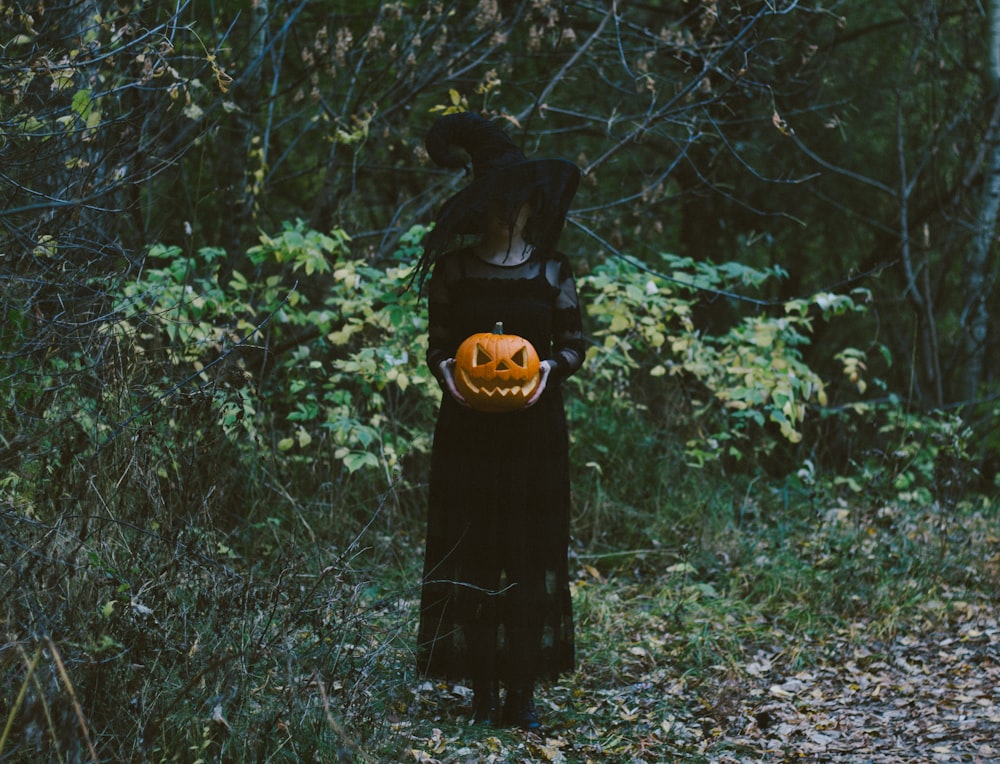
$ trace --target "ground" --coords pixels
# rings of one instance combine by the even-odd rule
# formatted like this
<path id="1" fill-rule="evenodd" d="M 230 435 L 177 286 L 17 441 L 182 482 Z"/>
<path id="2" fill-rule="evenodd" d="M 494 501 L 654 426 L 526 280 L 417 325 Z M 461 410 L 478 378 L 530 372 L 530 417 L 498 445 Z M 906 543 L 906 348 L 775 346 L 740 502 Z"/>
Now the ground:
<path id="1" fill-rule="evenodd" d="M 615 643 L 622 654 L 615 677 L 590 675 L 591 664 L 584 655 L 580 672 L 563 683 L 544 687 L 538 696 L 547 726 L 541 734 L 482 730 L 468 726 L 465 720 L 469 692 L 466 688 L 425 682 L 414 690 L 414 713 L 397 721 L 396 730 L 410 739 L 402 760 L 421 762 L 624 762 L 629 764 L 682 761 L 740 764 L 768 761 L 894 764 L 906 762 L 1000 762 L 1000 632 L 996 608 L 988 597 L 978 601 L 929 602 L 923 608 L 936 619 L 897 624 L 894 635 L 885 641 L 860 622 L 812 644 L 782 644 L 780 631 L 771 649 L 760 648 L 743 660 L 686 672 L 672 660 L 680 653 L 663 632 L 658 638 L 647 631 Z"/>

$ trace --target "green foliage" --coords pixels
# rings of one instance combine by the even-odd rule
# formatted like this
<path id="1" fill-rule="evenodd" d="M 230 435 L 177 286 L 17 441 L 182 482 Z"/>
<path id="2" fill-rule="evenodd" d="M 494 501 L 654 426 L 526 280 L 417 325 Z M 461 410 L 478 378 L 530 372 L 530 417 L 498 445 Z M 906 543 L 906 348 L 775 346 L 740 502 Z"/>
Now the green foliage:
<path id="1" fill-rule="evenodd" d="M 217 353 L 228 338 L 225 323 L 230 311 L 225 292 L 217 282 L 215 276 L 226 253 L 218 248 L 204 248 L 192 256 L 183 255 L 181 248 L 158 245 L 150 248 L 147 258 L 151 261 L 164 263 L 163 267 L 146 269 L 141 279 L 124 284 L 113 309 L 131 321 L 127 325 L 117 324 L 113 328 L 135 337 L 141 333 L 137 350 L 143 352 L 159 347 L 164 347 L 172 364 L 203 362 L 213 352 Z"/>
<path id="2" fill-rule="evenodd" d="M 130 320 L 115 330 L 128 335 L 142 354 L 162 347 L 172 367 L 180 364 L 214 395 L 218 420 L 235 446 L 252 456 L 257 451 L 281 454 L 283 464 L 309 466 L 321 455 L 335 459 L 347 473 L 375 471 L 384 485 L 412 486 L 420 481 L 440 391 L 423 362 L 426 345 L 426 314 L 416 292 L 408 288 L 424 229 L 416 226 L 403 237 L 392 260 L 380 267 L 350 256 L 350 239 L 342 229 L 323 235 L 296 221 L 274 236 L 263 234 L 247 255 L 255 275 L 233 270 L 226 285 L 220 283 L 226 259 L 220 249 L 203 248 L 188 258 L 176 248 L 153 247 L 143 277 L 124 286 L 117 309 Z M 803 359 L 815 322 L 861 309 L 851 297 L 824 293 L 734 318 L 731 325 L 711 334 L 695 324 L 704 291 L 762 290 L 784 275 L 780 268 L 756 269 L 736 263 L 714 264 L 664 255 L 658 275 L 616 259 L 604 262 L 578 280 L 593 343 L 582 371 L 571 380 L 570 415 L 576 425 L 574 446 L 580 481 L 595 488 L 582 505 L 590 539 L 617 538 L 628 528 L 652 528 L 648 522 L 628 523 L 628 512 L 655 505 L 662 525 L 679 522 L 669 497 L 686 465 L 704 465 L 722 460 L 746 461 L 751 474 L 762 454 L 800 441 L 807 412 L 824 407 L 826 383 Z M 603 474 L 632 474 L 637 488 L 610 505 L 602 498 Z M 209 367 L 230 355 L 237 374 L 254 383 L 219 388 Z M 847 375 L 856 381 L 864 365 L 858 353 L 848 349 L 838 356 Z M 659 427 L 636 428 L 634 412 L 647 410 Z M 177 377 L 175 370 L 155 382 L 161 390 Z"/>
<path id="3" fill-rule="evenodd" d="M 256 380 L 257 406 L 244 391 L 239 408 L 223 406 L 220 414 L 229 428 L 237 419 L 246 432 L 268 434 L 276 448 L 290 460 L 311 459 L 322 441 L 349 472 L 375 467 L 392 483 L 406 456 L 427 452 L 433 412 L 440 393 L 422 359 L 426 348 L 426 314 L 414 290 L 407 289 L 423 228 L 414 228 L 404 236 L 393 260 L 381 269 L 349 255 L 350 239 L 344 231 L 320 234 L 298 221 L 274 237 L 264 234 L 247 255 L 256 276 L 233 271 L 227 284 L 220 283 L 226 253 L 210 247 L 184 257 L 178 248 L 152 247 L 148 259 L 164 266 L 146 269 L 142 279 L 125 285 L 116 310 L 133 319 L 128 331 L 142 353 L 163 346 L 172 364 L 186 364 L 197 373 L 238 346 L 242 373 L 255 375 L 254 351 L 261 352 L 268 371 Z M 734 263 L 715 265 L 664 255 L 661 268 L 670 278 L 646 272 L 618 260 L 607 261 L 579 280 L 594 343 L 585 370 L 573 380 L 586 408 L 610 393 L 609 407 L 598 406 L 597 428 L 612 427 L 610 416 L 642 404 L 642 389 L 653 389 L 672 377 L 698 386 L 687 406 L 696 420 L 687 427 L 702 434 L 687 441 L 688 460 L 699 465 L 723 456 L 743 458 L 748 440 L 760 433 L 798 443 L 807 409 L 825 404 L 824 381 L 802 359 L 815 320 L 859 308 L 849 296 L 822 294 L 738 319 L 726 331 L 710 335 L 694 324 L 701 290 L 760 289 L 783 273 L 780 269 L 760 270 Z M 308 285 L 298 287 L 297 277 L 308 278 Z M 765 440 L 756 443 L 758 449 L 769 450 Z"/>
<path id="4" fill-rule="evenodd" d="M 870 446 L 845 473 L 833 477 L 833 483 L 844 487 L 856 496 L 873 494 L 891 500 L 910 502 L 919 505 L 929 505 L 938 501 L 949 507 L 966 494 L 979 477 L 975 458 L 971 451 L 972 430 L 958 413 L 938 411 L 922 414 L 907 411 L 900 401 L 891 398 L 883 402 L 860 402 L 834 413 L 835 418 L 845 427 L 856 429 L 862 422 L 875 428 L 876 434 L 868 439 Z"/>
<path id="5" fill-rule="evenodd" d="M 868 632 L 891 639 L 906 618 L 944 623 L 968 600 L 994 606 L 998 580 L 996 507 L 968 496 L 996 484 L 995 338 L 987 337 L 979 405 L 966 405 L 965 334 L 969 306 L 997 302 L 961 284 L 979 198 L 984 139 L 991 131 L 988 26 L 974 3 L 927 14 L 927 3 L 843 3 L 844 15 L 766 4 L 624 4 L 615 16 L 599 4 L 396 3 L 220 4 L 54 3 L 0 5 L 0 143 L 3 153 L 0 334 L 0 603 L 8 629 L 0 680 L 11 735 L 0 738 L 0 757 L 14 761 L 88 759 L 85 737 L 109 760 L 383 760 L 452 755 L 411 736 L 407 718 L 418 708 L 429 740 L 463 733 L 449 690 L 410 692 L 410 635 L 420 533 L 420 507 L 437 389 L 422 361 L 427 323 L 408 279 L 423 230 L 396 221 L 429 218 L 437 181 L 419 140 L 436 112 L 471 107 L 500 117 L 529 154 L 568 156 L 588 168 L 570 216 L 637 257 L 637 267 L 610 259 L 580 278 L 594 348 L 570 385 L 582 674 L 567 689 L 588 713 L 562 717 L 595 731 L 580 758 L 626 757 L 623 741 L 652 741 L 638 705 L 659 723 L 676 715 L 689 758 L 704 754 L 722 719 L 740 718 L 718 676 L 745 688 L 761 677 L 740 674 L 759 647 L 794 671 L 848 631 L 856 637 L 830 660 L 850 665 Z M 657 690 L 631 707 L 608 692 L 623 676 Z M 609 249 L 570 227 L 566 248 L 599 263 Z M 872 299 L 825 291 L 848 277 L 866 278 Z M 529 755 L 510 737 L 483 757 Z M 362 249 L 340 226 L 391 243 Z M 758 310 L 725 297 L 729 290 L 762 297 Z M 308 215 L 263 235 L 259 225 Z M 772 304 L 774 293 L 816 296 Z"/>
<path id="6" fill-rule="evenodd" d="M 917 347 L 917 358 L 880 372 L 888 391 L 927 411 L 967 394 L 960 383 L 969 292 L 959 284 L 970 228 L 953 224 L 977 204 L 969 168 L 990 129 L 983 69 L 965 64 L 990 50 L 972 6 L 930 15 L 918 3 L 853 5 L 843 16 L 764 4 L 731 7 L 725 15 L 706 2 L 679 13 L 667 4 L 635 5 L 613 25 L 599 3 L 579 7 L 545 1 L 524 6 L 309 3 L 285 14 L 278 6 L 158 5 L 102 2 L 53 10 L 46 2 L 0 10 L 0 32 L 9 43 L 0 66 L 0 120 L 10 203 L 4 205 L 3 279 L 11 304 L 24 306 L 29 344 L 71 354 L 86 330 L 115 331 L 93 317 L 107 315 L 109 296 L 89 280 L 97 273 L 116 281 L 151 241 L 182 247 L 194 280 L 214 278 L 201 253 L 225 246 L 224 284 L 193 284 L 207 303 L 164 330 L 180 364 L 206 363 L 189 343 L 228 348 L 273 313 L 261 336 L 282 352 L 262 365 L 241 350 L 237 360 L 259 382 L 303 347 L 285 348 L 327 310 L 317 288 L 334 278 L 323 253 L 339 248 L 334 226 L 382 233 L 366 262 L 382 269 L 411 220 L 430 220 L 434 196 L 445 195 L 420 143 L 425 128 L 439 111 L 470 109 L 496 115 L 530 153 L 567 155 L 588 169 L 570 217 L 648 265 L 705 286 L 732 284 L 767 290 L 787 270 L 786 294 L 812 294 L 846 278 L 876 273 L 869 312 L 837 323 L 821 350 L 803 342 L 824 310 L 854 310 L 823 295 L 759 312 L 700 336 L 655 303 L 629 327 L 624 307 L 607 305 L 614 331 L 633 332 L 663 357 L 641 356 L 641 346 L 607 348 L 645 363 L 622 378 L 689 376 L 709 393 L 688 398 L 711 425 L 688 443 L 691 462 L 747 458 L 748 433 L 778 431 L 784 445 L 805 437 L 805 425 L 829 388 L 833 358 L 864 388 L 857 360 L 877 339 L 899 357 Z M 389 464 L 369 430 L 335 435 L 282 427 L 261 430 L 295 453 L 329 438 L 353 468 Z M 247 292 L 225 337 L 208 337 L 214 290 Z M 415 383 L 411 372 L 376 380 L 384 357 L 352 359 L 375 392 Z M 339 406 L 311 381 L 298 421 L 318 421 Z M 918 241 L 911 270 L 940 288 L 928 292 L 882 255 Z M 369 317 L 357 316 L 327 332 L 344 354 Z M 258 241 L 260 224 L 304 214 L 309 222 Z M 326 375 L 343 356 L 311 340 L 303 344 Z M 596 241 L 569 227 L 570 250 L 594 254 Z M 681 310 L 682 286 L 652 282 Z M 170 374 L 141 382 L 146 390 L 178 381 Z M 955 358 L 959 373 L 941 375 L 942 358 Z M 226 416 L 246 418 L 251 403 L 237 403 Z M 721 252 L 733 263 L 700 262 Z M 94 352 L 107 336 L 87 336 Z M 622 306 L 643 302 L 626 294 Z"/>
<path id="7" fill-rule="evenodd" d="M 0 484 L 0 541 L 14 552 L 0 579 L 11 585 L 1 602 L 14 647 L 0 675 L 9 720 L 31 722 L 0 741 L 0 754 L 15 761 L 96 748 L 100 756 L 125 759 L 394 760 L 465 735 L 463 701 L 414 677 L 411 656 L 422 529 L 403 503 L 422 504 L 428 442 L 439 392 L 425 367 L 426 316 L 410 279 L 424 229 L 409 230 L 391 260 L 377 265 L 355 255 L 345 231 L 316 232 L 298 220 L 261 239 L 238 269 L 221 248 L 150 247 L 139 278 L 120 283 L 94 280 L 114 298 L 101 324 L 102 352 L 46 357 L 35 385 L 7 385 L 17 413 L 33 412 L 30 456 L 7 447 Z M 889 639 L 908 618 L 947 618 L 931 600 L 995 590 L 995 507 L 963 499 L 970 431 L 954 416 L 907 413 L 895 399 L 827 408 L 819 395 L 829 387 L 804 359 L 815 325 L 857 309 L 852 298 L 825 294 L 699 328 L 700 296 L 687 283 L 721 291 L 764 288 L 782 272 L 663 258 L 664 279 L 619 261 L 604 262 L 579 279 L 593 343 L 583 371 L 570 382 L 575 496 L 573 575 L 581 660 L 578 674 L 552 690 L 554 718 L 569 729 L 578 721 L 608 736 L 607 751 L 643 728 L 643 715 L 607 700 L 624 680 L 657 690 L 651 708 L 676 720 L 692 752 L 717 735 L 696 736 L 722 672 L 735 675 L 762 651 L 788 671 L 823 660 L 831 642 L 852 650 L 845 626 L 859 622 Z M 810 446 L 815 431 L 831 422 L 845 430 L 871 425 L 894 451 L 866 452 L 848 481 L 831 483 L 805 468 L 783 482 L 759 481 L 753 453 Z M 868 356 L 850 347 L 838 355 L 848 389 L 862 396 Z M 742 457 L 743 476 L 727 474 L 728 452 L 711 446 L 723 432 Z M 31 356 L 0 328 L 0 346 L 25 369 Z M 791 409 L 799 443 L 780 425 Z M 498 746 L 516 746 L 516 737 L 501 731 Z M 7 306 L 16 327 L 30 318 Z"/>
<path id="8" fill-rule="evenodd" d="M 6 622 L 20 633 L 0 671 L 0 685 L 6 697 L 22 696 L 17 707 L 7 703 L 0 724 L 17 721 L 0 740 L 0 757 L 12 763 L 45 760 L 252 761 L 348 760 L 355 749 L 375 749 L 386 711 L 404 690 L 381 686 L 383 676 L 407 672 L 405 656 L 390 646 L 405 642 L 398 600 L 375 605 L 368 597 L 374 589 L 366 571 L 353 568 L 346 548 L 338 551 L 329 535 L 318 545 L 295 523 L 273 522 L 226 533 L 197 509 L 176 507 L 178 527 L 140 527 L 130 523 L 101 523 L 84 541 L 64 528 L 3 513 L 0 517 L 0 539 L 45 560 L 45 565 L 19 564 L 19 589 L 7 588 L 2 606 Z M 91 745 L 99 757 L 76 756 Z M 109 495 L 109 505 L 126 510 Z M 277 563 L 264 564 L 275 551 Z"/>
<path id="9" fill-rule="evenodd" d="M 378 474 L 381 485 L 411 488 L 422 482 L 439 390 L 424 362 L 427 314 L 409 280 L 425 229 L 417 225 L 404 235 L 392 259 L 379 265 L 351 255 L 351 239 L 345 231 L 317 232 L 300 220 L 285 224 L 277 235 L 262 234 L 245 258 L 253 272 L 230 268 L 227 252 L 210 246 L 189 254 L 174 246 L 151 246 L 141 277 L 118 285 L 104 333 L 119 361 L 122 384 L 73 398 L 80 408 L 73 420 L 94 447 L 118 436 L 121 424 L 145 417 L 151 402 L 202 402 L 212 410 L 214 423 L 200 422 L 197 432 L 218 429 L 243 459 L 281 456 L 281 470 L 316 473 L 314 465 L 331 459 L 346 473 Z M 684 466 L 738 463 L 752 476 L 767 455 L 803 445 L 804 433 L 834 421 L 848 429 L 876 415 L 884 420 L 877 437 L 886 448 L 866 455 L 855 471 L 838 479 L 857 492 L 874 483 L 891 486 L 897 497 L 927 499 L 969 485 L 959 477 L 969 464 L 968 431 L 954 418 L 937 420 L 904 413 L 898 401 L 827 406 L 827 382 L 805 359 L 817 320 L 829 323 L 863 308 L 852 296 L 827 293 L 760 307 L 708 331 L 700 326 L 705 294 L 764 291 L 784 274 L 781 268 L 757 269 L 738 263 L 714 264 L 663 254 L 656 272 L 616 259 L 605 261 L 578 279 L 592 343 L 583 370 L 571 380 L 570 415 L 574 423 L 574 455 L 580 483 L 594 488 L 580 505 L 590 539 L 618 539 L 631 528 L 649 528 L 634 543 L 645 544 L 661 535 L 656 524 L 626 520 L 632 511 L 641 516 L 653 505 L 663 526 L 685 522 L 670 497 L 679 482 L 698 492 Z M 827 351 L 856 395 L 865 395 L 867 355 L 851 347 Z M 801 457 L 784 468 L 814 485 L 816 462 Z M 162 479 L 183 469 L 165 440 L 159 472 Z M 605 475 L 633 475 L 610 504 L 604 484 Z M 82 360 L 52 359 L 54 373 L 85 369 Z M 636 427 L 635 412 L 648 415 L 650 427 Z M 952 458 L 953 468 L 942 468 L 942 453 Z"/>
<path id="10" fill-rule="evenodd" d="M 235 270 L 226 286 L 219 283 L 225 253 L 208 247 L 188 258 L 175 248 L 153 247 L 149 259 L 170 261 L 160 268 L 148 268 L 140 281 L 127 284 L 117 309 L 145 323 L 144 341 L 169 347 L 170 360 L 201 370 L 232 346 L 261 334 L 270 371 L 257 380 L 258 412 L 246 404 L 237 413 L 245 430 L 269 433 L 277 449 L 291 459 L 311 459 L 319 442 L 325 442 L 349 472 L 376 467 L 390 484 L 407 455 L 427 452 L 431 418 L 440 392 L 422 361 L 426 346 L 426 315 L 414 290 L 407 289 L 423 228 L 414 228 L 404 236 L 394 260 L 381 269 L 349 256 L 349 238 L 343 230 L 328 234 L 311 231 L 299 220 L 275 236 L 263 235 L 247 256 L 258 271 L 253 279 Z M 698 387 L 688 406 L 696 421 L 687 427 L 702 434 L 687 441 L 688 460 L 699 465 L 722 456 L 743 458 L 748 440 L 761 434 L 798 443 L 807 409 L 825 404 L 825 382 L 802 359 L 815 321 L 860 308 L 849 296 L 822 294 L 743 317 L 718 334 L 704 333 L 693 320 L 703 290 L 759 289 L 784 273 L 779 269 L 760 270 L 734 263 L 718 265 L 663 255 L 661 277 L 614 259 L 598 266 L 578 283 L 595 343 L 589 352 L 585 370 L 573 380 L 585 406 L 611 395 L 594 420 L 598 429 L 612 427 L 610 417 L 641 404 L 639 388 L 654 389 L 668 378 L 680 378 Z M 255 373 L 248 352 L 241 353 L 244 372 Z M 289 280 L 299 276 L 311 279 L 304 290 Z M 767 452 L 767 441 L 757 439 L 756 448 Z"/>
<path id="11" fill-rule="evenodd" d="M 703 387 L 707 394 L 694 401 L 701 437 L 687 441 L 688 456 L 695 465 L 721 457 L 744 458 L 749 439 L 775 425 L 776 434 L 794 444 L 802 441 L 801 427 L 809 410 L 822 408 L 827 402 L 824 379 L 803 360 L 817 318 L 825 320 L 862 308 L 851 296 L 822 293 L 740 318 L 720 333 L 709 334 L 696 324 L 694 315 L 705 290 L 721 295 L 742 288 L 763 289 L 768 281 L 785 276 L 781 268 L 757 269 L 735 262 L 715 264 L 662 254 L 657 274 L 615 260 L 601 265 L 581 281 L 581 289 L 599 346 L 591 352 L 589 373 L 600 385 L 619 384 L 641 369 L 647 386 L 664 377 L 687 377 Z M 768 452 L 768 443 L 755 440 L 755 450 Z"/>
<path id="12" fill-rule="evenodd" d="M 234 270 L 225 285 L 221 283 L 226 254 L 215 248 L 203 248 L 188 258 L 178 248 L 157 246 L 149 251 L 151 261 L 168 261 L 162 268 L 147 268 L 141 279 L 124 286 L 118 305 L 141 352 L 164 346 L 172 364 L 185 364 L 197 373 L 223 356 L 234 355 L 239 374 L 255 381 L 256 401 L 252 400 L 249 387 L 243 386 L 238 409 L 226 404 L 220 410 L 221 423 L 230 430 L 235 422 L 259 439 L 265 433 L 289 461 L 315 459 L 322 442 L 349 473 L 366 467 L 380 469 L 391 484 L 408 455 L 427 451 L 430 417 L 439 392 L 422 361 L 426 346 L 426 318 L 415 291 L 407 289 L 411 272 L 409 260 L 423 229 L 416 228 L 403 238 L 400 252 L 389 266 L 380 269 L 349 255 L 350 236 L 338 229 L 328 234 L 307 230 L 302 221 L 287 224 L 278 236 L 261 235 L 260 244 L 248 250 L 248 261 L 257 269 L 253 278 Z M 308 288 L 299 288 L 298 277 L 309 280 Z M 250 441 L 251 452 L 263 444 Z M 203 385 L 210 379 L 204 374 L 198 378 Z"/>

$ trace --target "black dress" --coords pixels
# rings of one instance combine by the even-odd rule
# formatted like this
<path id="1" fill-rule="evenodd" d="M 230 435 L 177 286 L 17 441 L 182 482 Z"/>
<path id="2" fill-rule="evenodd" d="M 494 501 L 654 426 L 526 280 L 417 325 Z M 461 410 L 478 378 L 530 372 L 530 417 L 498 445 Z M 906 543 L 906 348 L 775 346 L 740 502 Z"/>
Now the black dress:
<path id="1" fill-rule="evenodd" d="M 513 684 L 557 676 L 574 668 L 574 641 L 567 558 L 570 504 L 568 440 L 560 383 L 581 366 L 584 354 L 579 303 L 569 264 L 563 254 L 535 252 L 523 265 L 501 266 L 485 263 L 466 248 L 440 257 L 429 282 L 429 366 L 438 376 L 440 362 L 454 355 L 458 345 L 470 334 L 490 331 L 501 320 L 506 333 L 524 336 L 553 367 L 541 398 L 533 407 L 510 413 L 482 413 L 460 406 L 445 391 L 435 429 L 430 480 L 427 536 L 418 639 L 418 665 L 423 674 L 452 679 L 485 677 Z"/>

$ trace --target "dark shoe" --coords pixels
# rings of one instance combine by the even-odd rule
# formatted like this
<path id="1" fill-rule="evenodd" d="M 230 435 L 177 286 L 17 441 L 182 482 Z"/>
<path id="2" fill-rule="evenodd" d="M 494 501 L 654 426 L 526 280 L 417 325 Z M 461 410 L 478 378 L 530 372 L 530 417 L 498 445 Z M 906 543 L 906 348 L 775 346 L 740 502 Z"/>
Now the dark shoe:
<path id="1" fill-rule="evenodd" d="M 500 703 L 498 685 L 494 682 L 478 683 L 474 684 L 473 707 L 473 721 L 476 725 L 499 726 L 501 721 Z"/>
<path id="2" fill-rule="evenodd" d="M 502 722 L 508 726 L 515 726 L 530 731 L 539 729 L 541 725 L 533 700 L 533 690 L 508 690 L 503 709 Z"/>

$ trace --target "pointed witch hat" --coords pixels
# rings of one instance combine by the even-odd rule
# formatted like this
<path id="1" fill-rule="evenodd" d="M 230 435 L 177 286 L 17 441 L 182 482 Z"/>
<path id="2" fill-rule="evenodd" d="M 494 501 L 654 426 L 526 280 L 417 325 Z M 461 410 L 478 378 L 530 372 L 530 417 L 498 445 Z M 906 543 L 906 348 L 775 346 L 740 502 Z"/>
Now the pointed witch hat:
<path id="1" fill-rule="evenodd" d="M 425 138 L 425 145 L 432 160 L 441 167 L 468 170 L 471 163 L 472 181 L 442 205 L 432 230 L 425 235 L 423 242 L 424 252 L 418 264 L 417 277 L 422 282 L 437 256 L 452 246 L 456 238 L 480 233 L 486 217 L 499 211 L 513 219 L 524 204 L 529 205 L 530 215 L 524 238 L 538 249 L 549 249 L 555 246 L 564 225 L 569 206 L 579 184 L 581 172 L 575 163 L 562 159 L 528 159 L 496 122 L 473 113 L 463 112 L 441 116 L 430 128 Z"/>

